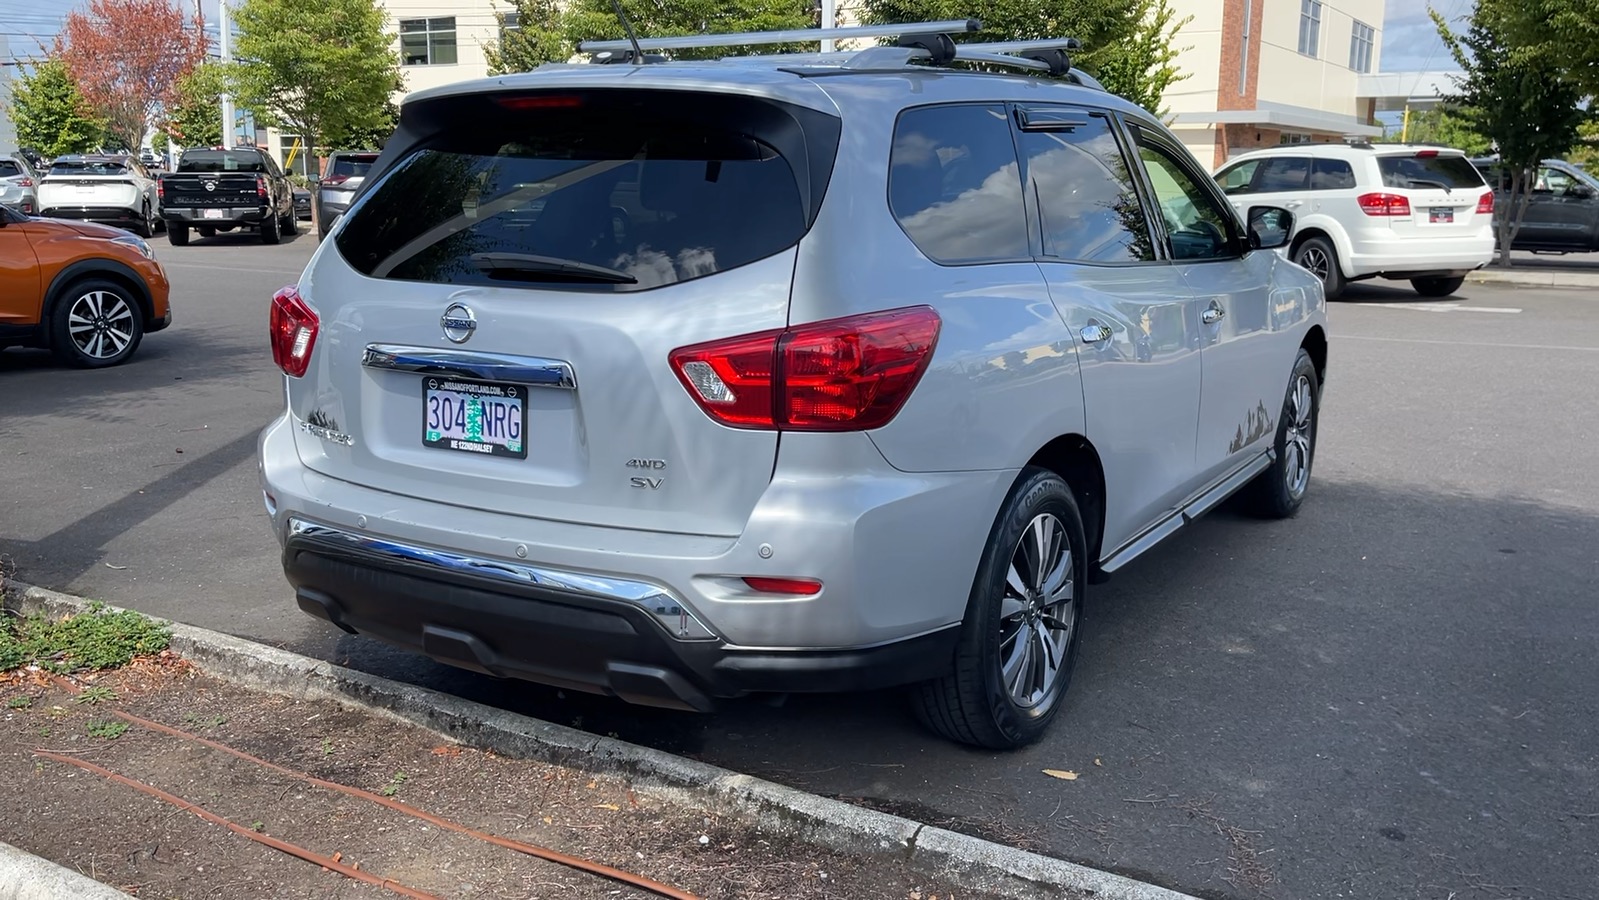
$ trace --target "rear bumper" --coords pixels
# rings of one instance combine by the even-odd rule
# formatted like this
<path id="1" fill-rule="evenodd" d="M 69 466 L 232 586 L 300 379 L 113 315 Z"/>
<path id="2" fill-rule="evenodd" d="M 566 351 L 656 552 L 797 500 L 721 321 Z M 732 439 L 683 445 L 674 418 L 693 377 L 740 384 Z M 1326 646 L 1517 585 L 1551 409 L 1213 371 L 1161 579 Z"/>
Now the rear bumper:
<path id="1" fill-rule="evenodd" d="M 741 536 L 726 538 L 595 527 L 464 509 L 352 485 L 305 468 L 294 449 L 294 421 L 284 416 L 262 433 L 260 458 L 262 482 L 275 533 L 284 547 L 284 568 L 303 610 L 338 625 L 470 669 L 622 697 L 636 702 L 701 709 L 713 698 L 757 692 L 803 692 L 872 689 L 924 680 L 947 670 L 976 567 L 996 511 L 1016 474 L 1012 471 L 908 475 L 889 468 L 864 435 L 785 435 L 785 460 Z M 815 578 L 824 584 L 816 596 L 789 597 L 755 593 L 740 578 L 747 573 Z M 832 449 L 814 451 L 827 470 L 812 482 L 806 470 L 807 438 L 832 439 Z M 839 479 L 840 463 L 856 477 Z"/>
<path id="2" fill-rule="evenodd" d="M 178 224 L 192 227 L 219 226 L 258 225 L 267 218 L 266 207 L 224 207 L 220 218 L 203 218 L 203 211 L 219 209 L 215 207 L 192 208 L 167 206 L 162 208 L 162 218 L 170 224 Z"/>
<path id="3" fill-rule="evenodd" d="M 1495 241 L 1490 230 L 1485 229 L 1482 235 L 1473 237 L 1438 239 L 1400 239 L 1390 235 L 1386 240 L 1355 243 L 1347 261 L 1346 274 L 1350 279 L 1380 276 L 1406 278 L 1433 275 L 1460 275 L 1488 265 L 1495 257 Z"/>
<path id="4" fill-rule="evenodd" d="M 67 219 L 109 224 L 137 223 L 143 221 L 140 211 L 131 208 L 98 206 L 56 206 L 41 209 L 37 215 L 47 218 Z"/>

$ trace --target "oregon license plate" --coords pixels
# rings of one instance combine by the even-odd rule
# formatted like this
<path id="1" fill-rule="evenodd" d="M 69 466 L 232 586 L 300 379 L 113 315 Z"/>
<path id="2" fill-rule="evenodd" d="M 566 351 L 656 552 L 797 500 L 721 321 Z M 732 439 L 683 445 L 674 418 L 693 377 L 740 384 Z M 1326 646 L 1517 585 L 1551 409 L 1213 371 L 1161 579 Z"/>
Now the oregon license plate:
<path id="1" fill-rule="evenodd" d="M 525 439 L 526 425 L 525 388 L 515 385 L 430 377 L 423 381 L 423 444 L 433 448 L 523 459 L 527 456 Z"/>
<path id="2" fill-rule="evenodd" d="M 203 209 L 201 212 L 201 217 L 207 219 L 221 219 L 225 217 L 226 211 L 222 209 Z"/>
<path id="3" fill-rule="evenodd" d="M 1432 223 L 1452 223 L 1454 219 L 1454 209 L 1450 207 L 1435 208 L 1430 209 L 1429 221 Z"/>

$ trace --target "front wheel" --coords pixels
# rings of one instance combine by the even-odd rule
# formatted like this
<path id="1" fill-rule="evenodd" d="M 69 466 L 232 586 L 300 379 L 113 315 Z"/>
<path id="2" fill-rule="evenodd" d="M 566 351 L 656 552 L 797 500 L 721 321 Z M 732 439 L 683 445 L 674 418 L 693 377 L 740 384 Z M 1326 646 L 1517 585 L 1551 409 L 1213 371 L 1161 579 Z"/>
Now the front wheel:
<path id="1" fill-rule="evenodd" d="M 143 329 L 142 314 L 134 297 L 123 285 L 100 279 L 87 279 L 72 286 L 53 310 L 51 318 L 51 349 L 62 362 L 86 368 L 100 368 L 122 363 L 133 354 L 142 339 Z"/>
<path id="2" fill-rule="evenodd" d="M 1339 297 L 1343 292 L 1346 283 L 1342 273 L 1335 248 L 1329 239 L 1319 236 L 1312 236 L 1303 240 L 1292 252 L 1292 261 L 1316 276 L 1323 284 L 1325 298 L 1330 300 Z"/>
<path id="3" fill-rule="evenodd" d="M 1030 467 L 1012 491 L 996 521 L 973 584 L 959 642 L 948 674 L 912 688 L 917 716 L 932 729 L 952 741 L 999 750 L 1019 748 L 1040 738 L 1058 713 L 1070 681 L 1078 647 L 1087 570 L 1086 541 L 1077 503 L 1068 485 L 1054 472 Z"/>
<path id="4" fill-rule="evenodd" d="M 1294 362 L 1274 441 L 1275 460 L 1247 487 L 1244 499 L 1246 508 L 1250 513 L 1263 518 L 1287 518 L 1297 514 L 1308 490 L 1314 454 L 1319 416 L 1320 388 L 1316 369 L 1307 351 L 1301 348 Z"/>
<path id="5" fill-rule="evenodd" d="M 1436 276 L 1412 279 L 1411 283 L 1415 291 L 1422 296 L 1431 297 L 1444 297 L 1452 295 L 1463 285 L 1465 280 L 1464 276 L 1450 277 L 1441 277 Z"/>

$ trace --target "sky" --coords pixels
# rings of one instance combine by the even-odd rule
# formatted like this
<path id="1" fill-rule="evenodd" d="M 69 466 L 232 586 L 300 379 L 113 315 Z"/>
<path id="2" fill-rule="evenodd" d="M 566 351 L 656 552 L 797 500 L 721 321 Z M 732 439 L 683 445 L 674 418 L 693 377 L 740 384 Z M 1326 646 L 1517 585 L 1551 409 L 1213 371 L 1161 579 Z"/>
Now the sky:
<path id="1" fill-rule="evenodd" d="M 1456 68 L 1427 14 L 1428 0 L 1386 0 L 1386 16 L 1379 65 L 1381 71 L 1452 70 Z M 40 40 L 47 42 L 59 27 L 62 17 L 71 9 L 85 5 L 88 0 L 0 0 L 0 34 L 8 37 L 13 55 L 20 56 L 32 51 Z M 1434 6 L 1452 20 L 1466 14 L 1471 8 L 1471 0 L 1431 0 Z M 203 0 L 207 22 L 215 24 L 219 0 Z M 194 0 L 180 0 L 186 8 L 192 8 Z M 981 6 L 981 0 L 974 0 L 974 6 Z"/>

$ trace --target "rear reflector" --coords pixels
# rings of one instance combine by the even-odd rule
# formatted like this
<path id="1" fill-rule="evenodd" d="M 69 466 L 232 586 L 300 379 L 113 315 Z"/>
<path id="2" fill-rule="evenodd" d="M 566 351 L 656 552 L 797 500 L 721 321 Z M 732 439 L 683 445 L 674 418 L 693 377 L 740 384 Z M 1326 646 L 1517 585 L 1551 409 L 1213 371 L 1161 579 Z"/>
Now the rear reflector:
<path id="1" fill-rule="evenodd" d="M 1476 212 L 1480 214 L 1492 214 L 1494 210 L 1494 195 L 1492 191 L 1484 193 L 1480 198 L 1476 207 Z"/>
<path id="2" fill-rule="evenodd" d="M 281 289 L 273 295 L 269 321 L 270 339 L 274 361 L 285 374 L 295 378 L 304 377 L 319 329 L 319 318 L 302 299 L 296 287 L 291 285 Z"/>
<path id="3" fill-rule="evenodd" d="M 1359 196 L 1357 200 L 1363 212 L 1370 216 L 1411 216 L 1411 211 L 1408 199 L 1404 196 L 1388 193 L 1368 193 Z"/>
<path id="4" fill-rule="evenodd" d="M 845 431 L 873 429 L 889 423 L 908 399 L 931 359 L 942 322 L 930 307 L 909 308 L 818 322 L 680 348 L 670 354 L 670 364 L 691 395 L 713 419 L 733 427 L 803 431 Z"/>
<path id="5" fill-rule="evenodd" d="M 758 577 L 750 576 L 742 579 L 751 589 L 765 593 L 807 596 L 818 594 L 822 587 L 821 582 L 814 579 L 766 577 Z"/>

